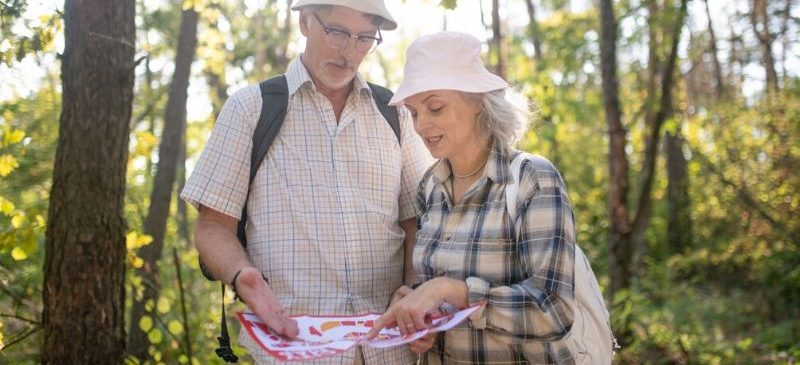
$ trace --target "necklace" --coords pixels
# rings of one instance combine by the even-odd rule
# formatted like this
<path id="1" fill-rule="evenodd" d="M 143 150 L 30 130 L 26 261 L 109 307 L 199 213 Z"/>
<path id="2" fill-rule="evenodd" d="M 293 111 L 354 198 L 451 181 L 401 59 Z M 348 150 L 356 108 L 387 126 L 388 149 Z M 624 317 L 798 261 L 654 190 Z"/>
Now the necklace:
<path id="1" fill-rule="evenodd" d="M 482 164 L 478 166 L 475 170 L 470 173 L 463 175 L 459 175 L 455 173 L 455 172 L 451 170 L 453 175 L 455 179 L 461 179 L 473 176 L 479 172 L 486 164 L 488 160 L 488 157 Z"/>

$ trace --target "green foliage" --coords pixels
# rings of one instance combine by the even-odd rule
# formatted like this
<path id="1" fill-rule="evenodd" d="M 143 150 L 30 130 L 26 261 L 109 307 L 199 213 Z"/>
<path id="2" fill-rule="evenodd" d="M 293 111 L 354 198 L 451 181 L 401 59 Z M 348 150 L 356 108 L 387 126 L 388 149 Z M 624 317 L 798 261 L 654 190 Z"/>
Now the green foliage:
<path id="1" fill-rule="evenodd" d="M 450 9 L 450 10 L 454 9 L 457 5 L 457 0 L 440 0 L 440 6 L 444 8 L 445 9 Z"/>
<path id="2" fill-rule="evenodd" d="M 21 61 L 28 55 L 36 55 L 49 52 L 53 49 L 55 36 L 61 29 L 62 25 L 60 16 L 56 14 L 41 16 L 37 19 L 23 19 L 19 17 L 25 10 L 25 2 L 15 0 L 8 3 L 0 3 L 0 40 L 0 62 L 10 67 L 15 62 Z"/>
<path id="3" fill-rule="evenodd" d="M 52 85 L 43 84 L 41 89 L 29 98 L 0 101 L 0 156 L 4 156 L 5 161 L 15 161 L 0 179 L 0 283 L 3 293 L 0 297 L 0 312 L 4 315 L 0 320 L 0 349 L 7 344 L 16 343 L 14 352 L 1 354 L 11 363 L 28 363 L 37 357 L 38 350 L 37 339 L 40 334 L 39 329 L 43 252 L 48 200 L 53 159 L 56 145 L 58 116 L 60 111 L 60 98 Z"/>
<path id="4" fill-rule="evenodd" d="M 800 112 L 800 81 L 790 69 L 776 93 L 744 96 L 733 75 L 726 79 L 726 95 L 714 94 L 708 70 L 708 34 L 694 25 L 686 53 L 680 55 L 673 115 L 663 130 L 678 133 L 686 142 L 693 228 L 692 245 L 679 253 L 669 247 L 664 159 L 659 157 L 653 191 L 652 217 L 646 235 L 648 250 L 630 288 L 611 297 L 613 328 L 631 334 L 614 361 L 623 364 L 718 364 L 793 363 L 800 357 L 800 225 Z M 535 103 L 536 117 L 518 147 L 552 159 L 564 177 L 574 207 L 578 241 L 588 255 L 602 287 L 608 287 L 607 200 L 608 183 L 607 136 L 600 79 L 599 18 L 596 8 L 574 11 L 565 0 L 536 1 L 541 54 L 535 56 L 528 27 L 508 26 L 508 80 Z M 152 240 L 142 232 L 148 209 L 181 10 L 192 5 L 201 15 L 197 60 L 191 84 L 205 84 L 216 112 L 232 86 L 227 79 L 252 82 L 285 68 L 282 50 L 298 34 L 295 23 L 287 36 L 278 2 L 255 3 L 219 0 L 198 0 L 166 3 L 137 2 L 137 54 L 136 85 L 129 154 L 125 214 L 128 226 L 127 308 L 148 284 L 133 271 L 144 264 L 137 251 Z M 2 358 L 16 364 L 37 363 L 44 233 L 61 98 L 55 75 L 45 75 L 34 94 L 0 101 L 0 287 L 0 345 Z M 153 312 L 134 324 L 148 333 L 150 363 L 177 364 L 221 363 L 214 353 L 222 299 L 218 284 L 202 279 L 190 238 L 181 236 L 182 218 L 174 198 L 160 266 L 160 296 L 146 305 Z M 657 55 L 664 57 L 676 1 L 658 1 L 660 12 L 648 19 L 647 1 L 615 1 L 620 27 L 618 77 L 627 133 L 631 188 L 637 190 L 644 146 L 644 113 L 655 105 L 657 95 L 648 90 L 647 48 L 650 25 L 658 30 Z M 54 55 L 54 38 L 62 29 L 58 13 L 35 19 L 23 18 L 25 1 L 1 1 L 0 63 L 12 68 L 27 55 Z M 187 147 L 190 164 L 199 154 L 213 124 L 213 114 L 187 124 Z M 756 43 L 744 46 L 743 62 L 760 59 Z M 441 11 L 467 5 L 456 0 L 439 0 Z M 724 69 L 734 73 L 742 66 L 722 58 Z M 241 310 L 228 292 L 228 310 Z M 238 323 L 230 317 L 229 322 L 235 343 Z M 386 59 L 381 66 L 400 67 L 399 60 Z M 187 220 L 193 221 L 196 212 L 189 207 Z M 631 193 L 631 209 L 638 202 Z"/>

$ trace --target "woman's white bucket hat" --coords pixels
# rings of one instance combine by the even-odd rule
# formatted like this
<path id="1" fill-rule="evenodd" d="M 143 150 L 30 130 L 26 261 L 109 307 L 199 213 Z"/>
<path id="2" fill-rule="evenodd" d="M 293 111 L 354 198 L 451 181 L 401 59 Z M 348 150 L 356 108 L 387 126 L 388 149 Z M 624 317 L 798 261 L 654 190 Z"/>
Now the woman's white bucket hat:
<path id="1" fill-rule="evenodd" d="M 390 105 L 402 104 L 405 98 L 423 92 L 434 90 L 453 90 L 474 93 L 484 93 L 509 87 L 507 82 L 487 70 L 480 57 L 481 49 L 481 42 L 474 36 L 458 32 L 447 31 L 421 37 L 411 43 L 407 50 L 403 81 L 390 101 Z"/>
<path id="2" fill-rule="evenodd" d="M 385 20 L 380 28 L 383 30 L 393 30 L 397 28 L 397 24 L 396 22 L 387 9 L 383 0 L 300 0 L 292 5 L 291 10 L 297 10 L 308 5 L 333 5 L 346 7 L 363 13 L 380 16 Z"/>

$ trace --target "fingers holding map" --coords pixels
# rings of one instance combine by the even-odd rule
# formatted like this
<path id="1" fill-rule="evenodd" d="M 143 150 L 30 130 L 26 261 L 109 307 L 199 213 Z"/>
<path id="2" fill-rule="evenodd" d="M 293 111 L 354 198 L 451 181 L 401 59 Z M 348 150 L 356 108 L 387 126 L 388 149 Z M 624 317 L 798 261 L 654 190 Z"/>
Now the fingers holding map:
<path id="1" fill-rule="evenodd" d="M 430 328 L 421 329 L 404 336 L 400 332 L 396 327 L 382 329 L 374 339 L 369 340 L 366 335 L 380 316 L 380 314 L 369 314 L 357 316 L 310 316 L 306 315 L 291 317 L 296 320 L 300 331 L 296 339 L 288 340 L 280 336 L 271 333 L 269 328 L 253 314 L 238 312 L 237 316 L 242 324 L 254 341 L 273 357 L 282 361 L 299 360 L 306 360 L 337 355 L 347 351 L 357 345 L 366 345 L 378 348 L 387 348 L 407 344 L 425 336 L 429 333 L 446 331 L 458 325 L 481 307 L 473 306 L 448 315 L 432 319 Z"/>

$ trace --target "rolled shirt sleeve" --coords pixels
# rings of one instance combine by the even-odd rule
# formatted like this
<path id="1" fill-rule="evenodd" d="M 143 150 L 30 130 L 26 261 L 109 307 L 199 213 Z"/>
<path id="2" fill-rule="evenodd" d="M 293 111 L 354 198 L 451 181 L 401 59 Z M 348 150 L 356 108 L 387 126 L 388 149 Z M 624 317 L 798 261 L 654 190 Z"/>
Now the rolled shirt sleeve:
<path id="1" fill-rule="evenodd" d="M 222 108 L 203 151 L 181 194 L 181 198 L 197 208 L 203 205 L 232 217 L 239 219 L 247 196 L 253 131 L 258 115 L 253 113 L 260 112 L 261 96 L 257 84 L 240 90 L 227 100 Z"/>

